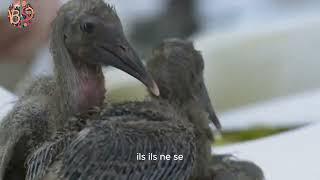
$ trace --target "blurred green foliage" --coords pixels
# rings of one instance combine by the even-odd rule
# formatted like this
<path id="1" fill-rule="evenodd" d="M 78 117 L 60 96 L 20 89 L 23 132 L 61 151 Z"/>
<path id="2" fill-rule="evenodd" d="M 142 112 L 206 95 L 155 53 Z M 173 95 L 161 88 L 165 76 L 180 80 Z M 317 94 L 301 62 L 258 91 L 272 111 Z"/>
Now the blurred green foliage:
<path id="1" fill-rule="evenodd" d="M 281 133 L 295 129 L 300 127 L 302 126 L 298 126 L 278 127 L 271 127 L 261 126 L 257 126 L 244 130 L 232 130 L 222 131 L 220 137 L 216 138 L 214 145 L 218 146 L 223 145 L 246 141 L 252 140 L 269 136 Z"/>

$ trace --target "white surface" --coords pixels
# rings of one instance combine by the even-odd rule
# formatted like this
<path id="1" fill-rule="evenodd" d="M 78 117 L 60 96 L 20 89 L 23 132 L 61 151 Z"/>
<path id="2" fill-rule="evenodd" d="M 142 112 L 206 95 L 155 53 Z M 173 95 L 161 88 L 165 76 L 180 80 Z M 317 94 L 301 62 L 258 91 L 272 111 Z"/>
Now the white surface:
<path id="1" fill-rule="evenodd" d="M 16 96 L 3 88 L 0 85 L 0 123 L 3 118 L 13 106 L 16 100 Z"/>
<path id="2" fill-rule="evenodd" d="M 267 180 L 320 180 L 320 175 L 319 166 L 320 158 L 319 154 L 320 150 L 320 145 L 318 138 L 320 135 L 320 123 L 289 132 L 263 139 L 240 144 L 237 144 L 219 148 L 214 148 L 214 153 L 230 153 L 236 156 L 240 159 L 250 160 L 258 164 L 263 170 Z"/>
<path id="3" fill-rule="evenodd" d="M 320 55 L 317 49 L 320 45 L 320 16 L 306 16 L 305 18 L 288 21 L 278 22 L 274 24 L 267 24 L 249 29 L 241 29 L 222 32 L 213 32 L 197 37 L 195 43 L 197 49 L 201 50 L 205 61 L 205 78 L 212 99 L 215 105 L 220 112 L 246 105 L 271 99 L 277 97 L 292 95 L 315 89 L 320 88 L 319 70 L 320 62 Z"/>
<path id="4" fill-rule="evenodd" d="M 320 114 L 319 110 L 320 104 L 320 90 L 316 90 L 318 91 L 314 91 L 293 96 L 285 97 L 267 101 L 261 103 L 243 107 L 221 114 L 220 120 L 224 129 L 244 129 L 256 125 L 279 126 L 285 126 L 289 124 L 294 125 L 298 125 L 317 122 L 320 122 Z"/>

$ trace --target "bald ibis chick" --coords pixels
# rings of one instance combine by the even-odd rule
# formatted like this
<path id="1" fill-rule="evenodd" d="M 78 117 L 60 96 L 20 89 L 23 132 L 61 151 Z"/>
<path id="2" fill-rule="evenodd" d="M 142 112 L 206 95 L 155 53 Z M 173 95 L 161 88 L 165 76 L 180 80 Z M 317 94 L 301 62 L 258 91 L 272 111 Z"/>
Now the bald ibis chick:
<path id="1" fill-rule="evenodd" d="M 55 73 L 54 77 L 47 77 L 41 78 L 31 85 L 31 86 L 19 100 L 13 109 L 0 125 L 0 179 L 10 180 L 11 179 L 24 179 L 25 173 L 25 159 L 32 149 L 49 137 L 64 126 L 64 121 L 69 117 L 73 115 L 85 113 L 92 108 L 103 104 L 105 93 L 104 77 L 102 71 L 102 66 L 112 66 L 124 71 L 133 76 L 145 84 L 154 94 L 158 95 L 159 93 L 157 86 L 145 69 L 139 58 L 126 39 L 122 27 L 121 23 L 114 8 L 100 0 L 71 0 L 60 9 L 53 23 L 51 37 L 51 51 L 54 61 L 55 69 Z"/>
<path id="2" fill-rule="evenodd" d="M 153 57 L 147 62 L 147 67 L 157 83 L 161 92 L 160 97 L 152 96 L 156 99 L 164 99 L 168 101 L 178 109 L 186 116 L 185 120 L 191 123 L 194 130 L 196 139 L 195 139 L 197 151 L 193 176 L 197 179 L 203 179 L 206 177 L 210 177 L 209 166 L 211 155 L 211 148 L 214 138 L 211 130 L 209 126 L 210 121 L 215 125 L 217 129 L 221 129 L 221 125 L 214 110 L 207 92 L 203 76 L 204 66 L 204 62 L 200 52 L 196 50 L 191 42 L 177 39 L 169 39 L 166 40 L 153 50 Z"/>

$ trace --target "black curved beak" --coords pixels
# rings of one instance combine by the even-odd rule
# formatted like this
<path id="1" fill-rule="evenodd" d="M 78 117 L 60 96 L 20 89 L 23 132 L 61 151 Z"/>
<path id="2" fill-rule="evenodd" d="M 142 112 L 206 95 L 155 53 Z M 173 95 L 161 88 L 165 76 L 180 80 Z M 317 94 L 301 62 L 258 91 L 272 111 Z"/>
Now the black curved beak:
<path id="1" fill-rule="evenodd" d="M 202 86 L 201 93 L 200 98 L 199 98 L 202 105 L 206 111 L 209 115 L 209 118 L 218 130 L 222 130 L 220 129 L 222 128 L 219 120 L 214 110 L 209 96 L 206 88 L 205 87 L 204 82 Z"/>
<path id="2" fill-rule="evenodd" d="M 101 63 L 105 65 L 109 65 L 119 69 L 125 72 L 134 77 L 143 83 L 155 96 L 159 96 L 160 94 L 159 88 L 155 82 L 152 77 L 146 69 L 136 52 L 133 49 L 127 41 L 122 41 L 122 43 L 118 45 L 114 46 L 106 45 L 101 46 L 101 51 L 104 51 L 103 54 L 108 54 L 106 60 L 101 60 Z"/>

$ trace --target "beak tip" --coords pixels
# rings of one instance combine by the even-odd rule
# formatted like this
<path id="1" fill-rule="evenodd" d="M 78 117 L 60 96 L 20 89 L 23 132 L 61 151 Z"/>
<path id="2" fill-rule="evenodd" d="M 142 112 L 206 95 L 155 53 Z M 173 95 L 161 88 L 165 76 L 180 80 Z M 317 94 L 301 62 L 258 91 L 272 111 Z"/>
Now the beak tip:
<path id="1" fill-rule="evenodd" d="M 153 95 L 158 96 L 156 97 L 160 96 L 160 91 L 158 87 L 158 86 L 155 81 L 152 81 L 152 86 L 149 88 Z"/>
<path id="2" fill-rule="evenodd" d="M 220 131 L 222 128 L 221 124 L 218 118 L 214 115 L 215 116 L 212 115 L 210 116 L 209 117 L 216 128 L 216 129 Z"/>
<path id="3" fill-rule="evenodd" d="M 214 123 L 214 124 L 218 131 L 219 129 L 219 132 L 222 128 L 221 124 L 219 123 L 221 122 L 216 122 L 218 123 Z"/>

